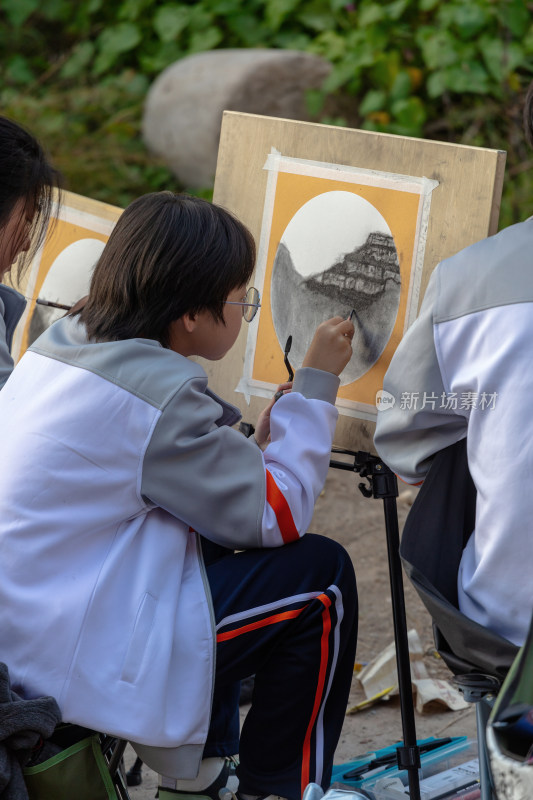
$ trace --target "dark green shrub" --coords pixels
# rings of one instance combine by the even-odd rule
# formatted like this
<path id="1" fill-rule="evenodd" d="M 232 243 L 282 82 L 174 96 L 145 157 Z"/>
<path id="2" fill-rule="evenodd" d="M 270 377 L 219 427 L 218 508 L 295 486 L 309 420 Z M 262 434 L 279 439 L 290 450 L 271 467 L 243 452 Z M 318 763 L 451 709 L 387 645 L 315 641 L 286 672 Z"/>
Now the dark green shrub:
<path id="1" fill-rule="evenodd" d="M 77 0 L 3 0 L 0 7 L 1 97 L 2 110 L 25 122 L 45 141 L 76 191 L 123 205 L 140 192 L 176 183 L 166 170 L 147 156 L 138 135 L 143 99 L 150 81 L 169 64 L 188 54 L 219 47 L 268 47 L 301 49 L 324 56 L 334 67 L 322 90 L 308 93 L 309 112 L 318 120 L 404 135 L 434 138 L 508 150 L 508 178 L 502 209 L 502 225 L 524 216 L 533 197 L 533 183 L 524 167 L 529 157 L 521 133 L 521 101 L 533 72 L 533 4 L 524 0 L 401 0 L 196 0 L 173 2 L 162 0 Z"/>

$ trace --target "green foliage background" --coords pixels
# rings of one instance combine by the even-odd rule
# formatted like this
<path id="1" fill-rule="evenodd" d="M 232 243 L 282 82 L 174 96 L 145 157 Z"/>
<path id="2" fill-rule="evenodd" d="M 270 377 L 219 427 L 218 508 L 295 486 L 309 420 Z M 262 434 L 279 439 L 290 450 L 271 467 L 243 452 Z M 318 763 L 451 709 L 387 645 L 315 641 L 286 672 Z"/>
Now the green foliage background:
<path id="1" fill-rule="evenodd" d="M 168 65 L 189 54 L 222 47 L 265 47 L 298 49 L 321 55 L 333 64 L 333 70 L 320 91 L 308 92 L 309 113 L 317 121 L 508 150 L 507 172 L 500 226 L 525 218 L 533 208 L 533 162 L 523 138 L 521 112 L 525 91 L 533 75 L 533 3 L 522 0 L 273 0 L 75 0 L 0 0 L 0 110 L 28 126 L 46 145 L 71 190 L 123 206 L 140 193 L 162 188 L 180 188 L 171 174 L 147 154 L 139 135 L 143 101 L 152 80 Z"/>

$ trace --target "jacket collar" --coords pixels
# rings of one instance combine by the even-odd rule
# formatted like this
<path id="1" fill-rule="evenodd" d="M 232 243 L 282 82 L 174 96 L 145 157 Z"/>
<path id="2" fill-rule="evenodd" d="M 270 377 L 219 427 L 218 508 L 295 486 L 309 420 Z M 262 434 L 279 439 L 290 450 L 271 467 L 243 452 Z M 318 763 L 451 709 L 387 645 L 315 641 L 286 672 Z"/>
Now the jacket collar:
<path id="1" fill-rule="evenodd" d="M 9 349 L 11 349 L 13 334 L 16 327 L 23 313 L 26 306 L 26 300 L 22 294 L 10 287 L 0 283 L 0 300 L 3 304 L 4 308 L 4 314 L 3 314 L 6 330 L 6 341 Z"/>

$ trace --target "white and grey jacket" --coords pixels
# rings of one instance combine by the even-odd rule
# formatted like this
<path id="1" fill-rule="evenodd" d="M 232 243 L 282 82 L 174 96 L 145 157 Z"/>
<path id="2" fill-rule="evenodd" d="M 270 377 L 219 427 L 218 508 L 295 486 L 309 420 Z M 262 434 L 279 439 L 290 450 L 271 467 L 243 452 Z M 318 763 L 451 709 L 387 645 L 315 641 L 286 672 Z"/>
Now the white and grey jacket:
<path id="1" fill-rule="evenodd" d="M 22 294 L 3 284 L 0 284 L 0 390 L 4 385 L 12 372 L 14 364 L 11 354 L 11 348 L 14 331 L 21 317 L 26 305 L 26 301 Z"/>
<path id="2" fill-rule="evenodd" d="M 384 379 L 384 390 L 392 395 L 386 408 L 379 412 L 374 443 L 381 457 L 403 479 L 412 483 L 423 481 L 435 452 L 467 436 L 469 467 L 477 489 L 476 529 L 463 554 L 458 580 L 459 604 L 463 613 L 517 644 L 522 644 L 528 631 L 533 605 L 533 347 L 533 219 L 513 226 L 466 249 L 438 265 L 431 277 L 418 318 L 407 332 L 395 354 Z"/>
<path id="3" fill-rule="evenodd" d="M 148 745 L 182 748 L 184 777 L 194 777 L 208 730 L 215 655 L 212 610 L 196 534 L 233 548 L 276 547 L 302 536 L 310 523 L 315 501 L 326 477 L 337 414 L 334 403 L 339 381 L 333 374 L 305 368 L 296 373 L 293 390 L 278 401 L 271 414 L 271 443 L 264 452 L 232 427 L 241 414 L 209 391 L 203 367 L 147 338 L 103 343 L 87 342 L 84 326 L 74 317 L 58 320 L 25 353 L 0 396 L 1 444 L 0 457 L 0 649 L 8 666 L 16 689 L 28 695 L 49 694 L 57 699 L 64 719 Z"/>

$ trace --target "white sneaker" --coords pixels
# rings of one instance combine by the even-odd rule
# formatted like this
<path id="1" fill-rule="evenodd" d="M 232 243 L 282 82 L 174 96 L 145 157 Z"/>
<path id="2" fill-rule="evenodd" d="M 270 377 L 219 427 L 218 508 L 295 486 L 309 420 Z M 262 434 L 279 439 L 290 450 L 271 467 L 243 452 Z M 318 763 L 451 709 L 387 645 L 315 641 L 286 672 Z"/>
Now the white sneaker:
<path id="1" fill-rule="evenodd" d="M 238 779 L 235 774 L 236 760 L 231 757 L 226 758 L 207 758 L 202 761 L 197 779 L 189 780 L 176 779 L 159 775 L 159 800 L 219 800 L 220 792 L 228 791 L 230 795 L 237 791 L 238 785 Z"/>

